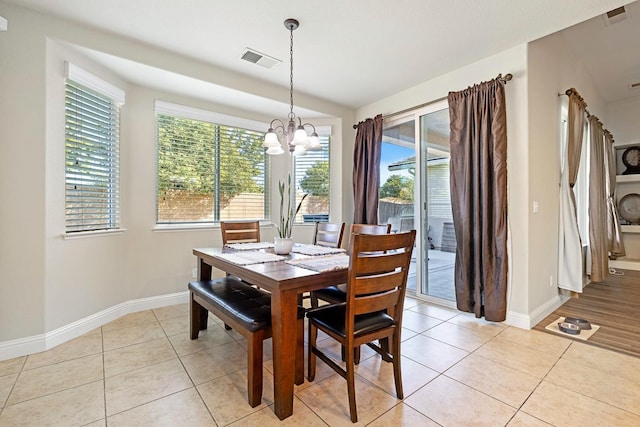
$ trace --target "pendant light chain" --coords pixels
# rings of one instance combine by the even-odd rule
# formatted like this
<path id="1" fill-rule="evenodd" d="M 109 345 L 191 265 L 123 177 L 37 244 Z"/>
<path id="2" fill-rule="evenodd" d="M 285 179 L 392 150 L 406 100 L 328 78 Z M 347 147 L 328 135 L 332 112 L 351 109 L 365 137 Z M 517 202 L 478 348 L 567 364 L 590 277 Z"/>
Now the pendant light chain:
<path id="1" fill-rule="evenodd" d="M 293 50 L 294 44 L 293 35 L 293 31 L 299 27 L 299 23 L 296 19 L 290 18 L 284 21 L 285 26 L 290 32 L 290 111 L 288 117 L 288 122 L 286 125 L 281 119 L 273 119 L 271 122 L 264 139 L 263 146 L 267 148 L 266 154 L 272 155 L 276 155 L 284 153 L 286 148 L 294 156 L 305 155 L 307 150 L 321 150 L 320 141 L 314 125 L 310 123 L 303 123 L 301 118 L 297 117 L 293 111 Z M 305 127 L 313 129 L 311 135 L 308 134 Z M 296 127 L 296 117 L 298 122 Z M 285 141 L 280 141 L 281 137 Z"/>
<path id="2" fill-rule="evenodd" d="M 290 110 L 289 119 L 292 120 L 296 117 L 293 112 L 293 27 L 290 27 Z"/>

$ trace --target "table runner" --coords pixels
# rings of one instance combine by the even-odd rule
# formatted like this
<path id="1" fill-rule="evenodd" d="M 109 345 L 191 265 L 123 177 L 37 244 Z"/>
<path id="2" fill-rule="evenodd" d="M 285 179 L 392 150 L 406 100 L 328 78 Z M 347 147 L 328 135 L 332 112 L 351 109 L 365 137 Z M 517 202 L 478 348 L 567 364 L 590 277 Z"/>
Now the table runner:
<path id="1" fill-rule="evenodd" d="M 246 265 L 263 263 L 281 261 L 287 259 L 287 257 L 274 254 L 269 252 L 253 251 L 239 251 L 241 252 L 215 254 L 214 256 L 239 265 Z"/>
<path id="2" fill-rule="evenodd" d="M 337 254 L 346 252 L 343 248 L 333 248 L 316 245 L 304 244 L 293 244 L 292 252 L 313 256 L 324 255 Z"/>
<path id="3" fill-rule="evenodd" d="M 247 243 L 231 243 L 226 245 L 227 247 L 238 250 L 253 250 L 273 248 L 275 243 L 269 242 L 249 242 Z"/>
<path id="4" fill-rule="evenodd" d="M 319 257 L 300 259 L 286 261 L 286 263 L 296 266 L 319 272 L 323 272 L 328 271 L 344 269 L 348 268 L 349 264 L 349 256 L 345 254 L 339 254 L 337 255 L 332 255 Z"/>

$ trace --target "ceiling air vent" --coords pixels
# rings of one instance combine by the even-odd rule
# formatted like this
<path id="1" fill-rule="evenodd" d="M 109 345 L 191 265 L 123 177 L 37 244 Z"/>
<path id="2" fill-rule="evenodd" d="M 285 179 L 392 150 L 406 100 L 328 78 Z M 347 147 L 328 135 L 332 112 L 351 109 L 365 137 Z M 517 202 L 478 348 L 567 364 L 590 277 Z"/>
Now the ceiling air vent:
<path id="1" fill-rule="evenodd" d="M 626 10 L 624 6 L 622 6 L 607 12 L 604 16 L 606 26 L 617 23 L 628 18 L 629 18 L 629 14 Z"/>
<path id="2" fill-rule="evenodd" d="M 270 69 L 282 61 L 259 52 L 249 48 L 246 48 L 240 58 L 247 61 L 264 67 Z"/>

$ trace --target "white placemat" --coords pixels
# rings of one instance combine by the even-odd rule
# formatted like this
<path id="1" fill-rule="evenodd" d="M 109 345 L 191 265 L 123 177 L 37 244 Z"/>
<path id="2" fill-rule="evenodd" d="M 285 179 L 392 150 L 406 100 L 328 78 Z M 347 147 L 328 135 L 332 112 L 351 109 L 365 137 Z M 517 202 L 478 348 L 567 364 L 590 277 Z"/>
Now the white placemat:
<path id="1" fill-rule="evenodd" d="M 347 252 L 341 248 L 335 248 L 325 247 L 317 245 L 301 244 L 293 244 L 292 252 L 313 256 L 336 254 Z"/>
<path id="2" fill-rule="evenodd" d="M 253 250 L 273 248 L 275 243 L 269 242 L 251 242 L 249 243 L 231 243 L 226 245 L 227 247 L 238 250 Z"/>
<path id="3" fill-rule="evenodd" d="M 281 261 L 287 259 L 287 256 L 282 256 L 267 252 L 251 251 L 239 251 L 241 252 L 214 254 L 214 256 L 239 265 L 245 265 Z"/>
<path id="4" fill-rule="evenodd" d="M 319 257 L 300 259 L 285 261 L 290 264 L 315 271 L 321 272 L 344 269 L 348 268 L 349 262 L 349 256 L 345 254 L 339 254 L 337 255 L 332 255 Z"/>

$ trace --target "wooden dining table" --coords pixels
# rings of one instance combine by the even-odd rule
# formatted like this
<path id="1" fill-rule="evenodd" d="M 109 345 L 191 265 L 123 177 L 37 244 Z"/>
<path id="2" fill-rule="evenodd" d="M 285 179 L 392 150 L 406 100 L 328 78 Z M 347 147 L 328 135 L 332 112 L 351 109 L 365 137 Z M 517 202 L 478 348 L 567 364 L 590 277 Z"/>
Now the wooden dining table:
<path id="1" fill-rule="evenodd" d="M 242 279 L 271 293 L 271 308 L 273 351 L 274 387 L 274 413 L 282 420 L 292 415 L 294 389 L 297 310 L 297 294 L 347 282 L 347 268 L 320 272 L 290 264 L 285 260 L 281 261 L 242 265 L 229 261 L 216 255 L 235 251 L 230 249 L 217 247 L 218 248 L 194 248 L 193 253 L 198 259 L 198 280 L 210 280 L 212 275 L 212 267 Z M 292 252 L 286 259 L 301 259 L 310 257 Z M 262 249 L 271 253 L 274 249 Z"/>

